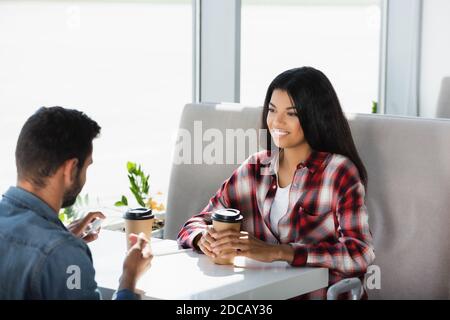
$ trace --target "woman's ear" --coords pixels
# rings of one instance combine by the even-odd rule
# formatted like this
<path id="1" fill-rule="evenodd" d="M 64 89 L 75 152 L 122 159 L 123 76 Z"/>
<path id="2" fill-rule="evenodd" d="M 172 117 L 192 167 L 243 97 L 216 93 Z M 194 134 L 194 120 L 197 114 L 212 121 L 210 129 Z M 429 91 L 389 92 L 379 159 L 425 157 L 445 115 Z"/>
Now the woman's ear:
<path id="1" fill-rule="evenodd" d="M 79 168 L 78 167 L 78 159 L 74 158 L 71 159 L 67 160 L 66 160 L 64 164 L 64 176 L 65 184 L 68 185 L 72 185 L 76 178 L 77 177 Z"/>

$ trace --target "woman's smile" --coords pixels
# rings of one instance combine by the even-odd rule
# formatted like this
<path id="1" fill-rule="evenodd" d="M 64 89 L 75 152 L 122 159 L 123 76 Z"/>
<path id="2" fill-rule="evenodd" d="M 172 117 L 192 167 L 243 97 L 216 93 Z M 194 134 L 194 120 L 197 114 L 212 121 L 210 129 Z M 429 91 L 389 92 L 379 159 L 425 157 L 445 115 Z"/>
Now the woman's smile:
<path id="1" fill-rule="evenodd" d="M 271 133 L 274 138 L 281 138 L 286 136 L 290 133 L 288 131 L 281 129 L 275 128 L 270 130 Z"/>

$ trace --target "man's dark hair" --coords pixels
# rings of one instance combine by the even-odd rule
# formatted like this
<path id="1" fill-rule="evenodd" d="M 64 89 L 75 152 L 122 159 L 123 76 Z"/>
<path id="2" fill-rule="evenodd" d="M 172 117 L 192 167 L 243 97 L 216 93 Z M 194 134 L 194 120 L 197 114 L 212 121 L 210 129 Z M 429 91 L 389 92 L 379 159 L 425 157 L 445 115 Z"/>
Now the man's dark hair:
<path id="1" fill-rule="evenodd" d="M 92 142 L 99 134 L 101 129 L 99 125 L 82 112 L 76 110 L 59 107 L 42 107 L 27 120 L 22 129 L 19 136 L 15 152 L 18 177 L 21 180 L 26 180 L 38 187 L 44 187 L 46 178 L 52 176 L 63 163 L 68 160 L 74 158 L 78 159 L 78 168 L 82 169 L 87 157 L 92 153 Z"/>

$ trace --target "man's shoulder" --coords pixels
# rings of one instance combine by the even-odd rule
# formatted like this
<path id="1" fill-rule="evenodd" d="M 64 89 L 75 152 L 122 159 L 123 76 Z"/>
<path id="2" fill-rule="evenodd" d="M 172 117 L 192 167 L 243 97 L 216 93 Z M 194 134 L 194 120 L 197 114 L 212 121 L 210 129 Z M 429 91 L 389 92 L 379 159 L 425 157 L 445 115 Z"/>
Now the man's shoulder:
<path id="1" fill-rule="evenodd" d="M 6 213 L 0 215 L 0 219 L 1 223 L 0 232 L 4 241 L 12 243 L 19 247 L 26 247 L 40 251 L 42 254 L 47 255 L 56 248 L 61 247 L 71 247 L 86 251 L 88 246 L 82 240 L 77 238 L 64 227 L 46 219 L 27 208 L 14 208 L 14 211 L 6 215 L 7 211 L 1 211 L 6 208 L 5 205 L 0 203 L 0 213 Z"/>
<path id="2" fill-rule="evenodd" d="M 43 278 L 48 280 L 44 286 L 46 293 L 60 279 L 67 279 L 67 272 L 72 270 L 69 266 L 77 266 L 86 274 L 94 274 L 91 255 L 86 244 L 68 231 L 61 225 L 45 219 L 31 210 L 24 208 L 17 208 L 13 211 L 1 211 L 6 207 L 0 206 L 0 247 L 4 261 L 10 261 L 14 263 L 0 265 L 0 280 L 6 286 L 10 286 L 12 291 L 17 290 L 15 296 L 13 292 L 3 297 L 20 297 L 41 298 Z"/>

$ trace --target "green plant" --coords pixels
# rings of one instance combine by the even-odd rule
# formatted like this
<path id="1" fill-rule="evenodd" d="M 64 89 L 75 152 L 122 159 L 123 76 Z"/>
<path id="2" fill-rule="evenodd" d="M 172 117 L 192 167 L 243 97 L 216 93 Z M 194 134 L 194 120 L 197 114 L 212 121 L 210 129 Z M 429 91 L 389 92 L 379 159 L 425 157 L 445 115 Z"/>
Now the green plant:
<path id="1" fill-rule="evenodd" d="M 88 193 L 84 197 L 80 195 L 77 196 L 75 203 L 71 206 L 60 210 L 60 211 L 58 215 L 59 219 L 65 224 L 68 224 L 75 220 L 80 219 L 83 214 L 83 208 L 84 208 L 88 207 L 90 202 Z"/>
<path id="2" fill-rule="evenodd" d="M 373 101 L 372 104 L 372 113 L 375 114 L 378 112 L 378 103 L 375 101 Z"/>
<path id="3" fill-rule="evenodd" d="M 150 208 L 153 210 L 160 211 L 164 210 L 164 206 L 162 204 L 158 204 L 150 195 L 149 189 L 149 175 L 146 175 L 142 168 L 140 164 L 138 164 L 131 162 L 127 162 L 127 166 L 128 178 L 130 184 L 129 188 L 131 192 L 134 196 L 137 202 L 140 206 Z M 115 206 L 128 206 L 129 204 L 128 198 L 126 196 L 122 195 L 120 200 L 115 203 Z"/>

